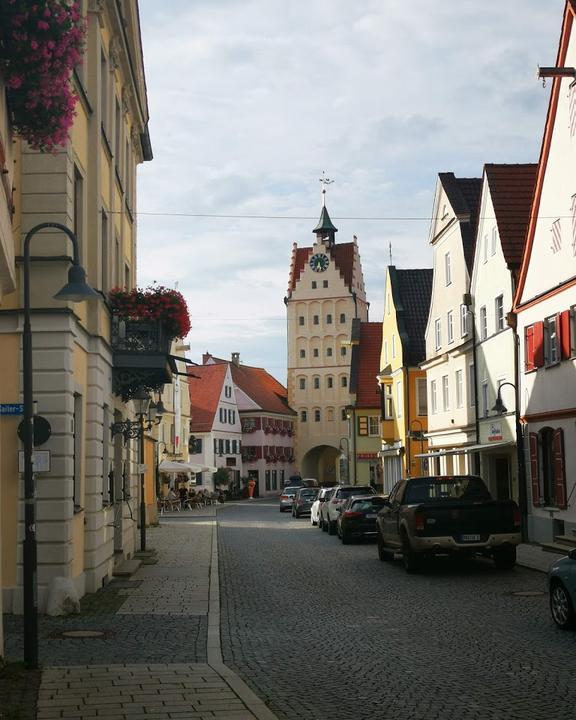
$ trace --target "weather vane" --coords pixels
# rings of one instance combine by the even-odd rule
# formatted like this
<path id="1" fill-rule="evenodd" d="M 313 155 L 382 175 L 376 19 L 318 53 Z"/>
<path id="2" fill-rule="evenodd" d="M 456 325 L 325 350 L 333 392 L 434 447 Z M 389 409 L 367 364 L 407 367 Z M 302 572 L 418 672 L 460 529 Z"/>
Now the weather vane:
<path id="1" fill-rule="evenodd" d="M 323 171 L 322 174 L 322 178 L 319 179 L 320 182 L 322 187 L 321 193 L 322 195 L 322 207 L 325 207 L 325 203 L 326 187 L 334 182 L 335 181 L 330 179 L 325 176 L 325 171 Z"/>

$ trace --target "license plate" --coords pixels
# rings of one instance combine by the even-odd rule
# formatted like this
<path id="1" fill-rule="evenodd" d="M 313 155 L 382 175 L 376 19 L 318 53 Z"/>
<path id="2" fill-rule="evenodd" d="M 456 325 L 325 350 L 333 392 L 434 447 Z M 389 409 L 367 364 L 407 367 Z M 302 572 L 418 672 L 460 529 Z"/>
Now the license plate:
<path id="1" fill-rule="evenodd" d="M 478 534 L 467 534 L 465 535 L 461 535 L 461 542 L 479 542 L 480 540 L 480 535 Z"/>
<path id="2" fill-rule="evenodd" d="M 366 517 L 368 519 L 374 519 L 378 516 L 375 514 L 367 514 Z"/>

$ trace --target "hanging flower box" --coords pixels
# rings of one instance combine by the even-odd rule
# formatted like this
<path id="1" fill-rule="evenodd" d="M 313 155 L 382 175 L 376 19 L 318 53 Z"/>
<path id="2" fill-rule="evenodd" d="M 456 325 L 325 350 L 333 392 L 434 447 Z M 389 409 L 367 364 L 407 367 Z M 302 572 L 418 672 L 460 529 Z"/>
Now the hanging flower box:
<path id="1" fill-rule="evenodd" d="M 143 289 L 136 288 L 129 290 L 118 288 L 111 290 L 109 294 L 110 307 L 114 316 L 126 320 L 156 320 L 162 324 L 165 335 L 171 339 L 186 337 L 191 328 L 190 319 L 186 302 L 182 294 L 177 291 L 158 285 L 154 285 Z"/>
<path id="2" fill-rule="evenodd" d="M 74 69 L 82 60 L 87 21 L 81 15 L 79 2 L 62 0 L 3 0 L 0 4 L 0 71 L 5 78 L 8 103 L 14 129 L 35 149 L 52 152 L 67 142 L 74 119 L 77 97 L 72 88 L 70 80 Z"/>

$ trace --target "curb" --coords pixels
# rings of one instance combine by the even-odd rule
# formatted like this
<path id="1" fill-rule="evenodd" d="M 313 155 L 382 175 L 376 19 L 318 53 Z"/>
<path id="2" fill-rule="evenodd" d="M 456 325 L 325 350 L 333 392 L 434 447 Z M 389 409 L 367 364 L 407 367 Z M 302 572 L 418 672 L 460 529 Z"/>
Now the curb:
<path id="1" fill-rule="evenodd" d="M 221 649 L 220 620 L 220 595 L 218 557 L 217 517 L 215 514 L 212 529 L 212 546 L 210 568 L 210 584 L 208 608 L 207 655 L 207 664 L 224 679 L 230 688 L 242 701 L 250 712 L 259 720 L 278 720 L 278 718 L 238 675 L 224 664 Z"/>

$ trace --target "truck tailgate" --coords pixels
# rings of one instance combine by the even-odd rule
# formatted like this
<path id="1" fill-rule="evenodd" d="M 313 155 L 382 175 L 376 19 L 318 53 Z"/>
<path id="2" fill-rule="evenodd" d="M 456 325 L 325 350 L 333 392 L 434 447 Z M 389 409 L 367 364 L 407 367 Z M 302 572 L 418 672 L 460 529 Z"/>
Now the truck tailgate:
<path id="1" fill-rule="evenodd" d="M 514 523 L 514 510 L 515 506 L 514 502 L 491 501 L 479 503 L 463 503 L 459 502 L 441 503 L 428 503 L 420 505 L 414 509 L 416 513 L 424 515 L 424 529 L 417 534 L 422 537 L 441 537 L 452 536 L 457 542 L 478 541 L 486 541 L 489 535 L 518 532 L 518 528 Z"/>

